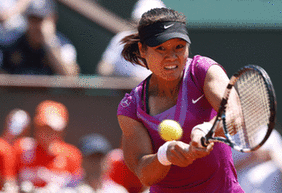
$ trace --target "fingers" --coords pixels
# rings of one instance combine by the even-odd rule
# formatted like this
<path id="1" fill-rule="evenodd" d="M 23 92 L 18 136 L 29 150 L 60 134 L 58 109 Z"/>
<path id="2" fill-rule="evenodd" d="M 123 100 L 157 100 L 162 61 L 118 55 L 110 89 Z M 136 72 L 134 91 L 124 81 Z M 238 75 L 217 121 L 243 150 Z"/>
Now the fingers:
<path id="1" fill-rule="evenodd" d="M 191 142 L 194 146 L 199 147 L 203 147 L 201 142 L 201 138 L 205 136 L 205 133 L 203 131 L 196 129 L 191 133 Z"/>
<path id="2" fill-rule="evenodd" d="M 213 149 L 214 143 L 212 142 L 208 144 L 207 143 L 207 147 L 202 146 L 201 139 L 201 138 L 205 136 L 205 133 L 200 130 L 197 130 L 197 129 L 192 132 L 194 133 L 191 133 L 191 138 L 190 147 L 193 154 L 195 158 L 201 158 L 206 156 L 210 154 L 210 153 Z"/>
<path id="3" fill-rule="evenodd" d="M 167 149 L 167 157 L 170 162 L 174 165 L 176 165 L 182 167 L 186 167 L 191 164 L 192 164 L 195 159 L 201 158 L 206 156 L 210 154 L 210 153 L 213 149 L 214 143 L 212 142 L 207 145 L 207 147 L 203 147 L 201 143 L 201 138 L 206 134 L 202 131 L 196 129 L 191 135 L 191 140 L 190 144 L 187 144 L 180 141 L 174 141 L 170 143 Z"/>
<path id="4" fill-rule="evenodd" d="M 210 153 L 213 149 L 214 144 L 213 142 L 209 143 L 207 147 L 204 147 L 195 142 L 192 142 L 190 146 L 191 152 L 192 150 L 193 155 L 196 159 L 199 158 L 205 157 L 206 156 L 210 154 Z"/>
<path id="5" fill-rule="evenodd" d="M 175 165 L 182 167 L 186 167 L 194 162 L 194 157 L 192 156 L 188 153 L 190 145 L 182 142 L 180 141 L 175 141 L 175 142 L 170 144 L 167 151 L 167 156 L 170 162 Z"/>

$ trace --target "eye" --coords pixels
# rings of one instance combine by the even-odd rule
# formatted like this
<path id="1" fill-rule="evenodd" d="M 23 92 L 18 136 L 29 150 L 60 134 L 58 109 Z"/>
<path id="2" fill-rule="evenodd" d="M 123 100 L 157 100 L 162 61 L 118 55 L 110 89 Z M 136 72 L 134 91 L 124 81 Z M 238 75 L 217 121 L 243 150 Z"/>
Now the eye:
<path id="1" fill-rule="evenodd" d="M 162 46 L 160 46 L 156 48 L 156 50 L 163 51 L 166 49 Z"/>
<path id="2" fill-rule="evenodd" d="M 184 44 L 180 44 L 176 46 L 176 49 L 181 49 L 185 47 L 185 45 Z"/>

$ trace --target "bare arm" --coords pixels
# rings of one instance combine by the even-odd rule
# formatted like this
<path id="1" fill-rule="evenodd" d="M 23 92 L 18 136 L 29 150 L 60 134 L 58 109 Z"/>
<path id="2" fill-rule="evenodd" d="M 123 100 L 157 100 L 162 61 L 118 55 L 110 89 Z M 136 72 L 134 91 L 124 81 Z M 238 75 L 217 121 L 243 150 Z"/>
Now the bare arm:
<path id="1" fill-rule="evenodd" d="M 74 61 L 68 62 L 64 61 L 61 54 L 61 50 L 60 46 L 56 46 L 50 45 L 50 42 L 46 42 L 45 44 L 45 48 L 48 54 L 48 59 L 49 59 L 51 64 L 52 64 L 51 68 L 55 70 L 56 74 L 63 75 L 73 76 L 77 76 L 79 73 L 79 68 L 78 64 Z"/>
<path id="2" fill-rule="evenodd" d="M 161 164 L 158 160 L 157 155 L 153 153 L 151 141 L 150 137 L 146 129 L 143 124 L 139 122 L 128 117 L 123 116 L 119 115 L 118 120 L 123 133 L 122 141 L 125 161 L 128 166 L 136 175 L 145 186 L 150 186 L 162 180 L 167 174 L 171 166 L 165 166 Z M 195 158 L 192 158 L 189 148 L 189 145 L 180 141 L 176 141 L 171 143 L 168 147 L 167 152 L 167 157 L 169 161 L 173 164 L 181 167 L 185 167 L 191 164 Z"/>
<path id="3" fill-rule="evenodd" d="M 125 161 L 128 166 L 137 176 L 143 184 L 147 186 L 151 186 L 152 184 L 156 183 L 165 177 L 171 166 L 165 166 L 160 163 L 157 158 L 157 155 L 153 153 L 151 141 L 149 136 L 147 132 L 142 123 L 140 123 L 130 118 L 121 115 L 117 117 L 123 133 L 122 137 L 122 141 Z"/>
<path id="4" fill-rule="evenodd" d="M 217 111 L 219 110 L 220 104 L 225 91 L 227 86 L 229 82 L 229 79 L 225 72 L 221 67 L 217 65 L 212 65 L 209 69 L 206 75 L 205 81 L 204 84 L 204 92 L 207 99 L 213 108 Z M 221 128 L 217 128 L 216 131 L 216 135 L 224 136 L 224 133 L 223 133 Z M 210 122 L 210 123 L 214 123 L 215 118 L 213 118 Z"/>
<path id="5" fill-rule="evenodd" d="M 209 69 L 206 75 L 206 77 L 204 83 L 204 88 L 203 86 L 205 96 L 213 108 L 217 111 L 219 110 L 220 103 L 225 90 L 229 82 L 229 78 L 221 67 L 217 65 L 212 65 Z"/>
<path id="6" fill-rule="evenodd" d="M 214 109 L 217 111 L 219 110 L 220 104 L 225 91 L 225 89 L 229 82 L 229 79 L 224 70 L 218 65 L 212 65 L 208 70 L 205 78 L 203 90 L 206 98 Z M 198 148 L 202 149 L 201 143 L 200 140 L 205 134 L 205 133 L 197 129 L 191 133 L 191 143 L 190 143 L 193 148 Z M 216 129 L 216 135 L 219 136 L 224 136 L 224 134 L 220 126 Z M 212 125 L 213 124 L 216 117 L 213 118 L 213 119 L 209 121 Z M 209 147 L 207 148 L 211 148 L 213 147 Z"/>
<path id="7" fill-rule="evenodd" d="M 78 65 L 75 60 L 64 59 L 62 54 L 61 51 L 62 51 L 61 46 L 58 41 L 59 41 L 56 35 L 56 28 L 55 23 L 51 20 L 45 20 L 43 25 L 42 23 L 42 32 L 44 39 L 44 43 L 43 43 L 49 59 L 51 66 L 52 64 L 51 68 L 55 70 L 56 74 L 63 75 L 69 75 L 74 76 L 78 75 L 80 70 Z"/>

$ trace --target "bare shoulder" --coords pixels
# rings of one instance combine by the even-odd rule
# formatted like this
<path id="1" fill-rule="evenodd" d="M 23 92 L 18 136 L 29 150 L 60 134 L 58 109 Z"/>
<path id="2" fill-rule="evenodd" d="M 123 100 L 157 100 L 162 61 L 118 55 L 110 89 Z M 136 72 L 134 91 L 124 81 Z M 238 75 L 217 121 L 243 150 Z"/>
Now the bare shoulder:
<path id="1" fill-rule="evenodd" d="M 123 132 L 123 134 L 128 135 L 133 134 L 131 133 L 135 131 L 134 130 L 133 128 L 137 126 L 138 127 L 139 122 L 129 117 L 122 115 L 118 115 L 117 118 L 118 116 L 118 121 Z"/>
<path id="2" fill-rule="evenodd" d="M 207 99 L 214 109 L 217 110 L 219 106 L 226 87 L 228 85 L 229 81 L 229 79 L 226 73 L 222 67 L 218 65 L 212 65 L 208 70 L 208 71 L 205 78 L 204 87 L 204 92 Z"/>
<path id="3" fill-rule="evenodd" d="M 127 137 L 131 137 L 136 135 L 140 135 L 140 137 L 148 135 L 147 130 L 142 123 L 136 120 L 126 116 L 120 115 L 118 115 L 118 121 L 121 128 L 124 136 Z"/>
<path id="4" fill-rule="evenodd" d="M 131 148 L 129 149 L 133 151 L 137 151 L 134 147 L 138 147 L 138 151 L 142 152 L 151 152 L 152 148 L 151 143 L 151 139 L 146 128 L 145 127 L 142 123 L 129 117 L 123 116 L 124 115 L 119 115 L 118 118 L 119 123 L 122 130 L 123 136 L 123 142 L 130 146 Z"/>
<path id="5" fill-rule="evenodd" d="M 225 80 L 228 80 L 228 77 L 224 69 L 220 65 L 216 64 L 212 65 L 211 65 L 207 72 L 207 77 L 216 78 L 221 78 Z"/>

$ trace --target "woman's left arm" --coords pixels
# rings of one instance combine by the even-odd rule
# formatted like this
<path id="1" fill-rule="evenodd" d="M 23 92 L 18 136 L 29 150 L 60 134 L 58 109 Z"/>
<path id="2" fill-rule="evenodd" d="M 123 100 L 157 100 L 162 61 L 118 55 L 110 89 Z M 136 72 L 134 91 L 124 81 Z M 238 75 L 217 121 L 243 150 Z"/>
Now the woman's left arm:
<path id="1" fill-rule="evenodd" d="M 225 90 L 229 82 L 229 79 L 227 75 L 223 69 L 218 65 L 212 65 L 208 70 L 205 78 L 203 90 L 206 98 L 214 109 L 217 111 L 219 110 L 219 107 Z"/>
<path id="2" fill-rule="evenodd" d="M 218 65 L 212 65 L 208 70 L 204 81 L 204 85 L 203 88 L 205 97 L 211 105 L 216 111 L 218 111 L 225 89 L 229 82 L 229 79 L 227 75 L 223 69 Z M 193 149 L 193 152 L 197 154 L 203 156 L 201 157 L 208 155 L 208 154 L 212 149 L 210 145 L 214 146 L 212 142 L 208 147 L 209 148 L 203 148 L 201 144 L 201 139 L 205 134 L 204 132 L 198 129 L 196 129 L 192 131 L 191 136 L 191 142 L 190 144 Z M 212 125 L 214 123 L 215 117 L 213 119 L 209 121 Z M 216 134 L 217 135 L 225 135 L 221 132 Z M 219 128 L 215 129 L 220 131 L 220 129 Z"/>

